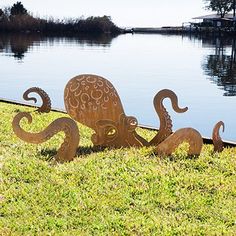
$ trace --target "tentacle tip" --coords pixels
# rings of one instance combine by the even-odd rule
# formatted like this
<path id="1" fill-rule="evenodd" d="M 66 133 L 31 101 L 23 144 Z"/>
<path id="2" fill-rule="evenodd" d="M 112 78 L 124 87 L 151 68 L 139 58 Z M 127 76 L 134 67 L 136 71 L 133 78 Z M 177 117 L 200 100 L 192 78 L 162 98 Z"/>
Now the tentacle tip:
<path id="1" fill-rule="evenodd" d="M 33 123 L 32 122 L 32 117 L 29 113 L 27 116 L 25 116 L 27 119 L 29 124 Z"/>
<path id="2" fill-rule="evenodd" d="M 222 132 L 226 131 L 225 130 L 225 125 L 223 121 L 221 122 L 222 128 Z"/>
<path id="3" fill-rule="evenodd" d="M 182 109 L 184 113 L 185 112 L 189 110 L 188 109 L 190 108 L 186 107 Z"/>
<path id="4" fill-rule="evenodd" d="M 24 99 L 28 101 L 34 101 L 32 102 L 37 103 L 37 99 L 35 98 L 27 98 L 29 99 Z"/>

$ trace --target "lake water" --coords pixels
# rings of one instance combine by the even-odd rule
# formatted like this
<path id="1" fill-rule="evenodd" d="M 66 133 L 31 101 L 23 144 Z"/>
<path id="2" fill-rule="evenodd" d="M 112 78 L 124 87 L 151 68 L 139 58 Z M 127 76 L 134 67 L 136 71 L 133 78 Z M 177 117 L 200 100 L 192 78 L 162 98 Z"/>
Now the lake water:
<path id="1" fill-rule="evenodd" d="M 48 37 L 25 35 L 0 35 L 0 97 L 14 100 L 23 101 L 22 95 L 25 90 L 31 87 L 41 87 L 50 95 L 53 107 L 64 108 L 63 99 L 63 91 L 68 80 L 77 75 L 86 73 L 97 74 L 110 80 L 117 90 L 119 94 L 127 115 L 135 116 L 140 124 L 144 124 L 159 127 L 159 121 L 153 106 L 153 99 L 156 93 L 162 89 L 167 88 L 172 90 L 178 95 L 180 107 L 188 106 L 189 110 L 182 114 L 175 114 L 168 99 L 164 102 L 172 118 L 174 130 L 184 127 L 193 127 L 200 131 L 203 136 L 211 136 L 212 130 L 215 123 L 221 120 L 225 122 L 225 132 L 221 135 L 223 139 L 236 140 L 236 123 L 235 119 L 236 113 L 236 69 L 234 40 L 229 38 L 224 39 L 187 37 L 153 34 L 126 34 L 113 38 L 106 37 L 98 38 L 82 38 Z"/>

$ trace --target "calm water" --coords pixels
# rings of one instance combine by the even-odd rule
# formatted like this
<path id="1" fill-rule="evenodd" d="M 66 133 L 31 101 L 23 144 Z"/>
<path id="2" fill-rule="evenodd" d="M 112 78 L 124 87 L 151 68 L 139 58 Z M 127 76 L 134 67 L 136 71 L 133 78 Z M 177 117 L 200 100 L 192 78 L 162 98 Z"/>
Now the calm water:
<path id="1" fill-rule="evenodd" d="M 223 139 L 236 140 L 236 123 L 235 119 L 236 113 L 236 83 L 235 42 L 231 39 L 196 38 L 177 36 L 170 36 L 154 34 L 125 34 L 112 39 L 108 37 L 90 39 L 86 38 L 51 38 L 36 36 L 0 35 L 0 66 L 1 70 L 0 85 L 0 97 L 22 101 L 22 94 L 28 88 L 34 86 L 43 88 L 51 97 L 53 107 L 64 108 L 63 99 L 63 90 L 68 80 L 76 75 L 87 73 L 98 74 L 110 80 L 117 90 L 121 98 L 126 114 L 135 116 L 140 123 L 159 127 L 159 121 L 153 107 L 153 98 L 158 91 L 165 88 L 175 91 L 179 98 L 179 103 L 181 107 L 189 106 L 189 110 L 182 114 L 176 114 L 172 110 L 169 100 L 164 101 L 173 121 L 174 130 L 184 127 L 192 127 L 197 129 L 205 136 L 211 136 L 212 129 L 215 123 L 222 119 L 226 125 L 225 133 L 221 135 Z"/>

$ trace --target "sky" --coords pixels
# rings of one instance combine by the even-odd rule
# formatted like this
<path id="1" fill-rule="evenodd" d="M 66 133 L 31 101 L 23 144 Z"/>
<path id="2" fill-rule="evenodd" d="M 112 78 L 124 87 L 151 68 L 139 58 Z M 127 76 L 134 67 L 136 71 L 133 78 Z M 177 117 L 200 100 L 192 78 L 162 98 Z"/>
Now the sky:
<path id="1" fill-rule="evenodd" d="M 110 0 L 69 0 L 65 1 L 61 0 L 21 0 L 26 9 L 36 16 L 44 17 L 48 17 L 50 16 L 61 19 L 66 18 L 77 18 L 82 16 L 86 17 L 91 16 L 101 16 L 106 15 L 111 16 L 113 22 L 120 27 L 150 27 L 173 26 L 180 26 L 184 22 L 194 21 L 191 18 L 202 15 L 210 14 L 211 12 L 204 10 L 205 5 L 203 0 L 183 0 L 179 1 L 173 0 L 118 0 L 114 1 Z M 13 5 L 18 0 L 0 0 L 0 8 Z"/>

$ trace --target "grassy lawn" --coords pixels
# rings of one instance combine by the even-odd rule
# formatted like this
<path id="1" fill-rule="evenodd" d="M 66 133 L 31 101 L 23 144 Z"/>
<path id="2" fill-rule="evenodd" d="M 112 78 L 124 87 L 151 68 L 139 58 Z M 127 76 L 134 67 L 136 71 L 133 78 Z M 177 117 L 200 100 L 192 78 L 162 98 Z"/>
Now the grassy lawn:
<path id="1" fill-rule="evenodd" d="M 40 131 L 55 119 L 66 115 L 60 113 L 38 114 L 30 108 L 0 103 L 0 176 L 0 235 L 160 235 L 236 235 L 236 148 L 226 149 L 220 154 L 213 152 L 213 146 L 205 144 L 199 158 L 191 158 L 186 155 L 186 145 L 182 145 L 171 157 L 161 158 L 153 154 L 154 147 L 136 149 L 132 148 L 127 148 L 115 150 L 93 150 L 90 142 L 91 131 L 85 127 L 79 125 L 81 139 L 77 157 L 73 162 L 63 164 L 53 165 L 51 159 L 62 142 L 64 133 L 60 134 L 43 144 L 35 145 L 26 143 L 17 138 L 13 133 L 11 126 L 11 122 L 14 115 L 21 111 L 31 111 L 33 115 L 33 123 L 29 125 L 22 121 L 23 128 L 32 131 Z M 143 130 L 138 131 L 149 140 L 153 133 Z"/>

